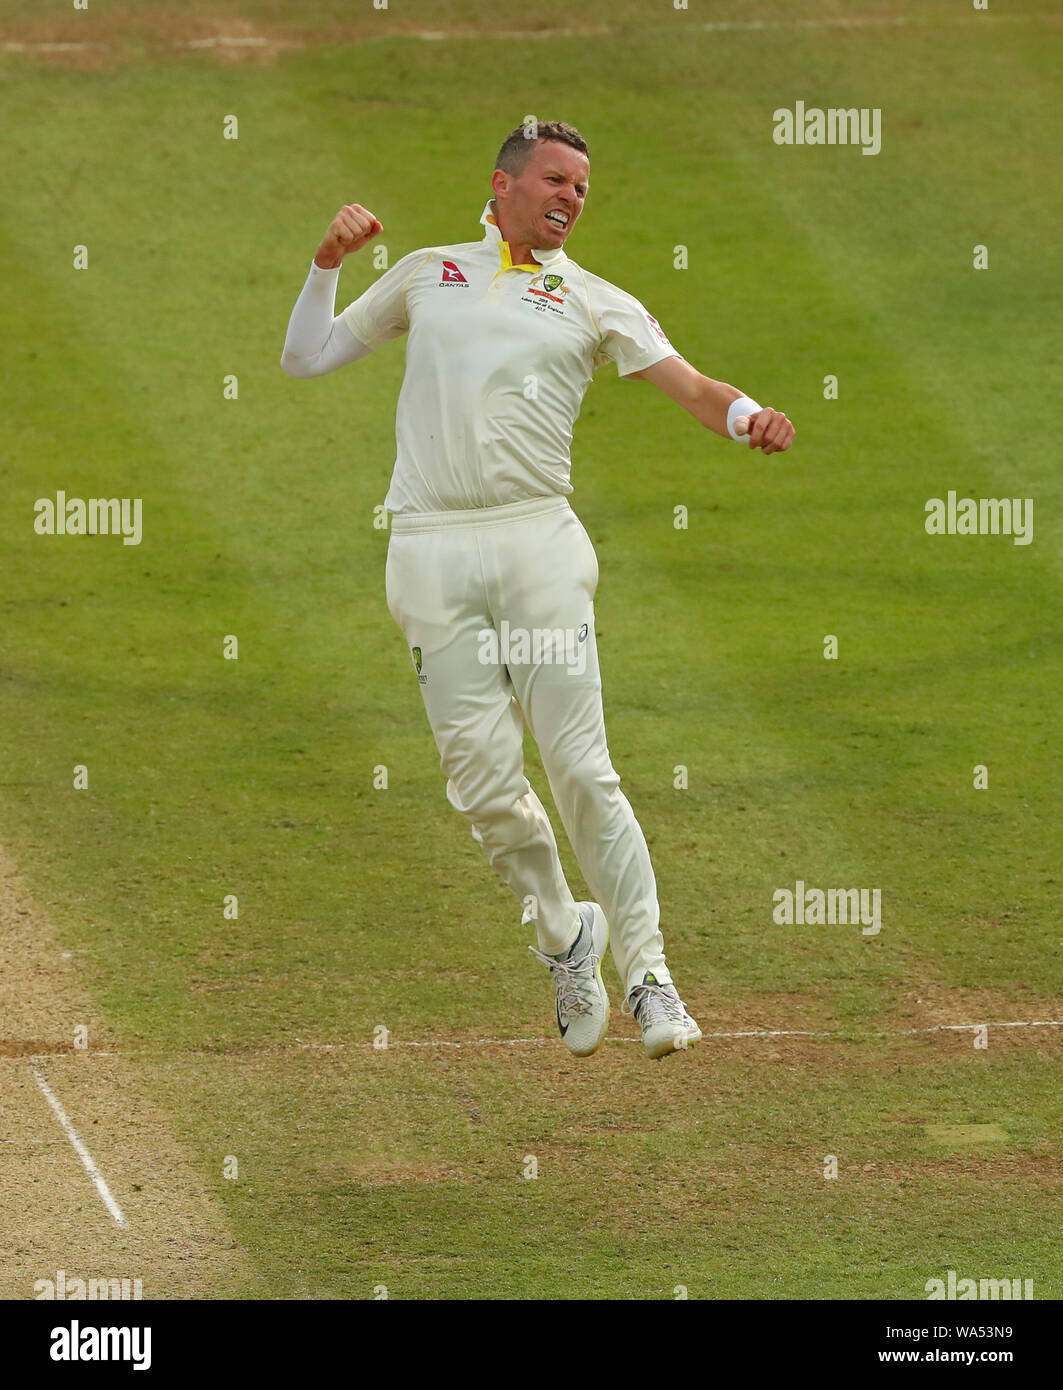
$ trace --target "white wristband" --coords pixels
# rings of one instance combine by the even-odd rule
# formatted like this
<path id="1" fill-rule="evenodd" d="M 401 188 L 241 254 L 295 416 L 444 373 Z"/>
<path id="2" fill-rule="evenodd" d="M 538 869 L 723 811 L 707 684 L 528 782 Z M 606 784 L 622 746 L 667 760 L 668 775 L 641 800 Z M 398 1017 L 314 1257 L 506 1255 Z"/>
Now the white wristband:
<path id="1" fill-rule="evenodd" d="M 757 414 L 763 409 L 757 402 L 747 396 L 742 396 L 732 402 L 728 410 L 726 421 L 726 428 L 731 438 L 738 442 L 744 442 L 748 439 L 748 435 L 739 435 L 735 432 L 734 423 L 739 416 Z"/>

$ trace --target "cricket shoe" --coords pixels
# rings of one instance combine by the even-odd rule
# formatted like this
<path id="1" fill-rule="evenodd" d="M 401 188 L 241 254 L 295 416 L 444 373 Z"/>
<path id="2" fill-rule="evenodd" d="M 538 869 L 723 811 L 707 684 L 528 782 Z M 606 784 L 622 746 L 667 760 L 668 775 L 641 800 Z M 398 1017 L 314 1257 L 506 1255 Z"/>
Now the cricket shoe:
<path id="1" fill-rule="evenodd" d="M 684 1050 L 703 1037 L 700 1028 L 688 1012 L 672 983 L 659 984 L 651 972 L 646 972 L 642 983 L 633 987 L 621 1008 L 623 1013 L 633 1014 L 641 1029 L 644 1046 L 650 1058 L 657 1059 L 676 1051 Z"/>
<path id="2" fill-rule="evenodd" d="M 560 1034 L 569 1050 L 577 1056 L 588 1056 L 597 1051 L 604 1039 L 609 1019 L 609 1002 L 602 978 L 601 963 L 608 944 L 608 925 L 602 909 L 595 903 L 580 903 L 579 908 L 581 924 L 579 935 L 568 952 L 559 957 L 547 955 L 530 946 L 528 950 L 551 969 L 556 987 L 556 1014 Z"/>

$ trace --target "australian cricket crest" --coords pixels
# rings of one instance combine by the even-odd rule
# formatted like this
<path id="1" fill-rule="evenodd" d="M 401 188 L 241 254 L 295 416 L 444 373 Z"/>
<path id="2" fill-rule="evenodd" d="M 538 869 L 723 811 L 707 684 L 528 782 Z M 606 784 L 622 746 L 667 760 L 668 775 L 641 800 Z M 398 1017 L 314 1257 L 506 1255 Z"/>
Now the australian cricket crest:
<path id="1" fill-rule="evenodd" d="M 413 646 L 411 650 L 412 655 L 419 682 L 422 685 L 427 684 L 427 676 L 422 673 L 422 651 L 420 646 Z"/>
<path id="2" fill-rule="evenodd" d="M 533 304 L 541 312 L 547 311 L 563 315 L 566 298 L 571 288 L 565 284 L 563 275 L 555 273 L 540 274 L 534 276 L 529 283 L 525 292 L 521 297 L 524 302 Z"/>

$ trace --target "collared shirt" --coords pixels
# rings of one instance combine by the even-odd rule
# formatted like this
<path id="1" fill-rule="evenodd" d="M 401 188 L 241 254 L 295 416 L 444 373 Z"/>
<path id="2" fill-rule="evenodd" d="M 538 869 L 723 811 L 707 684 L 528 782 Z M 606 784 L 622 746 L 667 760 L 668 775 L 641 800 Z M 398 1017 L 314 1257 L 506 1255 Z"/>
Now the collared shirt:
<path id="1" fill-rule="evenodd" d="M 402 258 L 341 313 L 353 337 L 370 350 L 407 332 L 406 369 L 397 407 L 395 467 L 385 504 L 391 512 L 420 513 L 493 506 L 570 492 L 570 449 L 574 424 L 594 369 L 611 360 L 623 377 L 679 354 L 639 300 L 578 266 L 563 249 L 534 251 L 535 263 L 514 265 L 489 201 L 480 220 L 485 228 L 484 240 L 418 250 Z"/>

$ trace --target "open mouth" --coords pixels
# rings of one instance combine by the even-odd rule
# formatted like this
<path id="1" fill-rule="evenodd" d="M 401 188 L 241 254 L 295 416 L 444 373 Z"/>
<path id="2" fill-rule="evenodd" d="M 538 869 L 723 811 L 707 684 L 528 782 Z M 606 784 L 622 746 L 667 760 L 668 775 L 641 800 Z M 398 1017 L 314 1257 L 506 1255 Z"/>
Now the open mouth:
<path id="1" fill-rule="evenodd" d="M 560 210 L 551 210 L 545 216 L 547 221 L 560 230 L 566 229 L 569 224 L 570 219 L 568 214 Z"/>

